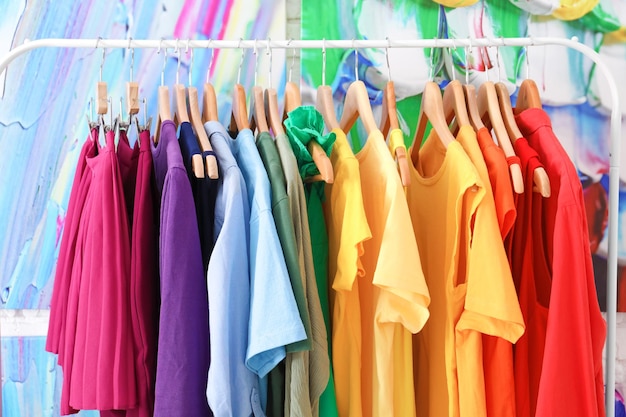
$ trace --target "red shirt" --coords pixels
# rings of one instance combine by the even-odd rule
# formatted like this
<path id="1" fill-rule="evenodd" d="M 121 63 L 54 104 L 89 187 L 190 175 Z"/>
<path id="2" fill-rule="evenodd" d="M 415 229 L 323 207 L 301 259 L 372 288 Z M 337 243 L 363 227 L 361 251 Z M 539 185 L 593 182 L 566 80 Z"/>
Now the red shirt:
<path id="1" fill-rule="evenodd" d="M 541 228 L 533 227 L 534 234 L 542 237 L 545 244 L 545 257 L 552 273 L 545 347 L 538 393 L 536 416 L 543 417 L 578 416 L 593 417 L 605 415 L 602 364 L 602 350 L 606 335 L 606 324 L 601 315 L 596 293 L 581 184 L 574 166 L 553 132 L 548 115 L 542 109 L 528 109 L 516 116 L 518 126 L 544 163 L 551 185 L 552 195 L 546 200 L 535 194 L 534 200 L 541 200 Z"/>
<path id="2" fill-rule="evenodd" d="M 514 347 L 514 364 L 516 409 L 518 417 L 527 417 L 534 416 L 543 360 L 543 355 L 548 314 L 548 305 L 550 286 L 550 273 L 546 264 L 540 232 L 538 242 L 533 242 L 533 219 L 541 219 L 541 206 L 533 205 L 536 196 L 532 191 L 535 169 L 542 166 L 537 154 L 523 137 L 514 142 L 515 152 L 519 157 L 524 183 L 525 192 L 516 198 L 517 219 L 511 234 L 507 241 L 508 253 L 520 305 L 526 326 L 526 331 Z M 540 281 L 549 285 L 536 286 Z M 541 199 L 537 199 L 537 203 L 541 204 Z"/>

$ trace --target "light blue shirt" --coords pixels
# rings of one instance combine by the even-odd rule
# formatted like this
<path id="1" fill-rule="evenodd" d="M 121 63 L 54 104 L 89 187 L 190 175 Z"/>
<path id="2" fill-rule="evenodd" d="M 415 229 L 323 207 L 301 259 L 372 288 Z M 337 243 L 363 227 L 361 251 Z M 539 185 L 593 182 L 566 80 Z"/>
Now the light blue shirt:
<path id="1" fill-rule="evenodd" d="M 248 348 L 246 356 L 246 366 L 263 379 L 286 355 L 285 346 L 307 338 L 306 333 L 298 311 L 271 209 L 271 189 L 269 179 L 257 149 L 251 129 L 243 129 L 236 138 L 229 141 L 231 148 L 245 180 L 250 211 L 249 234 L 249 257 L 251 296 L 250 315 L 248 331 Z"/>
<path id="2" fill-rule="evenodd" d="M 208 265 L 207 280 L 209 301 L 210 348 L 211 362 L 208 374 L 207 397 L 211 409 L 216 417 L 237 417 L 264 416 L 261 406 L 259 379 L 246 365 L 246 354 L 249 343 L 248 333 L 250 314 L 250 282 L 248 249 L 250 213 L 244 179 L 230 148 L 231 140 L 221 124 L 214 122 L 207 122 L 205 128 L 217 157 L 220 168 L 218 190 L 215 207 L 215 245 Z"/>

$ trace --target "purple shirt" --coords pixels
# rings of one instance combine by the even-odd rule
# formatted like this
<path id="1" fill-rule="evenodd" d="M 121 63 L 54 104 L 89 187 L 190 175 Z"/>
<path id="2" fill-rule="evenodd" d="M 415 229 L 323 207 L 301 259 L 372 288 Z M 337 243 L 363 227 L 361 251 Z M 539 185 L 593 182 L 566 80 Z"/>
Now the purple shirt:
<path id="1" fill-rule="evenodd" d="M 160 312 L 154 417 L 176 417 L 207 416 L 209 411 L 206 395 L 206 387 L 208 368 L 208 298 L 192 191 L 182 158 L 174 123 L 168 120 L 162 122 L 160 140 L 157 146 L 151 141 L 157 189 L 161 192 L 159 254 L 161 306 Z"/>

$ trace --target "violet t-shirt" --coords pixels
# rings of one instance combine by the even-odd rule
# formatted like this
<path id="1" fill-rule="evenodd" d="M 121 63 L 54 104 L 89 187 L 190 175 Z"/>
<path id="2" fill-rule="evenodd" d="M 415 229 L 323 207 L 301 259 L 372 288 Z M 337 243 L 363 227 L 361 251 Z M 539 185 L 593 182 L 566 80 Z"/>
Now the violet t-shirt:
<path id="1" fill-rule="evenodd" d="M 157 189 L 160 194 L 160 212 L 159 261 L 161 302 L 159 326 L 154 417 L 205 416 L 210 412 L 206 397 L 206 378 L 208 370 L 208 303 L 207 288 L 203 270 L 202 257 L 193 196 L 176 136 L 175 125 L 171 120 L 162 121 L 160 142 L 156 145 L 151 141 Z"/>

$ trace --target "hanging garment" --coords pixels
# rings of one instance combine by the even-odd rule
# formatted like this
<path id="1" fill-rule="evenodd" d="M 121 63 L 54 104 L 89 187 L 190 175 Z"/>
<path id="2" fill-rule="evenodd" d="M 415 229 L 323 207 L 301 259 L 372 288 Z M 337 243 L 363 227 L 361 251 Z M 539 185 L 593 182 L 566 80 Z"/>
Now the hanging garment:
<path id="1" fill-rule="evenodd" d="M 93 158 L 97 153 L 98 129 L 92 129 L 89 136 L 82 146 L 78 159 L 67 210 L 65 217 L 62 237 L 56 267 L 53 290 L 50 305 L 50 315 L 46 346 L 48 352 L 59 354 L 59 362 L 62 366 L 61 353 L 63 351 L 69 292 L 72 270 L 79 233 L 79 227 L 86 198 L 92 176 L 85 174 L 90 173 L 87 164 L 87 159 Z"/>
<path id="2" fill-rule="evenodd" d="M 192 159 L 194 155 L 201 155 L 204 169 L 204 162 L 208 155 L 215 155 L 214 151 L 207 151 L 203 152 L 200 148 L 197 138 L 193 130 L 192 125 L 188 122 L 183 122 L 180 126 L 180 134 L 179 143 L 185 166 L 191 186 L 195 204 L 200 240 L 204 270 L 206 273 L 214 242 L 214 217 L 215 201 L 217 194 L 217 179 L 212 179 L 207 176 L 202 178 L 196 178 L 193 172 L 192 165 Z"/>
<path id="3" fill-rule="evenodd" d="M 364 242 L 363 267 L 366 275 L 359 277 L 359 296 L 361 311 L 361 325 L 362 399 L 364 416 L 415 415 L 413 377 L 412 334 L 421 331 L 429 316 L 430 295 L 424 277 L 414 233 L 409 226 L 411 222 L 405 195 L 395 163 L 388 150 L 381 132 L 376 130 L 370 134 L 361 150 L 355 156 L 359 162 L 364 207 L 372 238 Z"/>
<path id="4" fill-rule="evenodd" d="M 126 130 L 120 128 L 118 135 L 119 138 L 116 151 L 124 193 L 124 198 L 127 215 L 131 233 L 132 233 L 134 198 L 138 166 L 139 146 L 137 142 L 134 147 L 130 146 L 128 135 Z"/>
<path id="5" fill-rule="evenodd" d="M 229 144 L 245 179 L 250 210 L 250 237 L 248 241 L 250 255 L 251 307 L 249 322 L 249 338 L 245 364 L 262 379 L 281 361 L 285 358 L 289 345 L 306 339 L 306 332 L 298 311 L 273 217 L 271 211 L 271 189 L 268 177 L 256 147 L 253 135 L 250 129 L 244 129 L 238 133 L 236 140 L 230 139 Z M 267 394 L 264 390 L 261 394 L 261 403 L 266 410 Z M 273 391 L 284 389 L 273 385 Z M 268 381 L 262 380 L 262 390 Z M 279 385 L 281 380 L 275 380 Z"/>
<path id="6" fill-rule="evenodd" d="M 208 289 L 210 313 L 209 317 L 212 334 L 223 336 L 212 338 L 210 345 L 211 364 L 209 369 L 206 394 L 212 411 L 216 417 L 230 416 L 235 417 L 264 416 L 261 406 L 258 376 L 246 367 L 245 360 L 249 342 L 250 293 L 249 256 L 248 244 L 249 238 L 250 213 L 243 176 L 236 162 L 230 147 L 231 140 L 221 124 L 213 121 L 205 123 L 205 129 L 216 154 L 220 170 L 218 182 L 218 190 L 215 207 L 215 226 L 214 230 L 215 242 L 206 277 Z"/>
<path id="7" fill-rule="evenodd" d="M 553 132 L 548 115 L 543 110 L 531 108 L 521 112 L 516 118 L 518 126 L 544 163 L 552 189 L 551 196 L 542 200 L 541 229 L 533 229 L 533 234 L 542 236 L 546 247 L 545 254 L 552 273 L 546 339 L 537 404 L 536 416 L 568 416 L 572 415 L 605 416 L 602 365 L 602 350 L 606 335 L 606 324 L 601 315 L 596 295 L 582 190 L 575 168 Z M 568 401 L 554 401 L 555 398 L 568 398 Z"/>
<path id="8" fill-rule="evenodd" d="M 280 238 L 287 231 L 293 231 L 293 243 L 281 238 L 281 244 L 286 258 L 288 253 L 284 247 L 293 244 L 293 254 L 298 273 L 299 283 L 302 290 L 302 302 L 310 319 L 311 341 L 311 349 L 307 352 L 288 352 L 286 358 L 286 399 L 283 412 L 289 416 L 319 416 L 319 400 L 328 383 L 330 364 L 328 353 L 327 336 L 315 280 L 309 233 L 307 240 L 308 254 L 304 253 L 304 241 L 302 220 L 308 221 L 308 217 L 301 218 L 298 195 L 294 196 L 295 204 L 291 204 L 291 200 L 287 192 L 286 172 L 283 171 L 277 145 L 269 134 L 260 133 L 257 139 L 257 147 L 268 173 L 272 190 L 273 210 Z M 297 163 L 294 158 L 295 170 L 289 174 L 297 174 Z M 292 288 L 296 289 L 292 279 Z M 308 223 L 305 229 L 308 233 Z"/>
<path id="9" fill-rule="evenodd" d="M 495 144 L 488 129 L 483 127 L 476 132 L 477 139 L 486 165 L 488 170 L 489 179 L 495 204 L 497 217 L 501 235 L 503 239 L 509 234 L 515 222 L 516 215 L 515 204 L 510 176 L 509 169 L 504 152 L 500 147 Z"/>
<path id="10" fill-rule="evenodd" d="M 160 140 L 157 145 L 150 140 L 157 188 L 160 194 L 159 268 L 161 301 L 158 340 L 154 416 L 161 417 L 208 415 L 209 411 L 206 395 L 208 364 L 208 307 L 206 282 L 203 271 L 201 250 L 192 192 L 176 136 L 176 127 L 171 120 L 161 122 Z"/>
<path id="11" fill-rule="evenodd" d="M 495 417 L 504 416 L 515 417 L 515 393 L 513 369 L 513 357 L 512 344 L 506 340 L 502 338 L 484 334 L 482 338 L 483 350 L 483 368 L 485 384 L 485 400 L 487 415 Z M 476 134 L 470 129 L 464 129 L 458 134 L 457 139 L 472 162 L 485 189 L 485 193 L 481 205 L 486 216 L 498 219 L 497 212 L 487 166 L 479 145 Z M 505 253 L 503 239 L 495 239 L 492 243 L 494 251 L 497 247 L 496 253 Z M 510 288 L 514 286 L 513 281 L 510 273 L 500 276 L 500 279 L 509 281 L 505 284 Z M 521 312 L 518 299 L 510 299 L 511 307 Z M 507 162 L 502 158 L 505 168 Z M 507 173 L 506 180 L 510 183 Z"/>
<path id="12" fill-rule="evenodd" d="M 115 131 L 108 131 L 106 135 L 106 143 L 97 156 L 87 161 L 93 178 L 85 206 L 89 211 L 83 213 L 85 236 L 79 260 L 74 264 L 83 263 L 75 271 L 80 273 L 77 296 L 78 296 L 73 355 L 65 358 L 73 363 L 65 373 L 69 391 L 69 405 L 76 410 L 85 409 L 106 410 L 115 409 L 126 410 L 137 406 L 136 381 L 134 361 L 135 357 L 130 306 L 130 240 L 128 220 L 120 171 L 115 148 Z"/>
<path id="13" fill-rule="evenodd" d="M 422 414 L 435 417 L 450 416 L 484 416 L 486 409 L 482 360 L 482 333 L 503 338 L 514 344 L 524 331 L 524 326 L 504 249 L 493 243 L 501 240 L 495 213 L 485 212 L 485 188 L 474 166 L 458 141 L 454 141 L 445 148 L 434 130 L 419 151 L 419 165 L 411 169 L 412 173 L 411 185 L 407 192 L 412 221 L 431 298 L 430 319 L 414 340 L 415 359 L 416 407 Z M 462 126 L 457 134 L 458 138 L 475 134 L 470 126 Z"/>
<path id="14" fill-rule="evenodd" d="M 361 316 L 359 299 L 358 278 L 365 275 L 361 258 L 364 254 L 363 243 L 372 237 L 365 213 L 359 169 L 359 164 L 351 149 L 344 132 L 339 129 L 333 129 L 336 139 L 333 145 L 330 157 L 333 167 L 335 182 L 325 186 L 326 199 L 324 209 L 329 241 L 329 276 L 331 280 L 330 305 L 333 314 L 332 325 L 332 358 L 338 414 L 342 417 L 359 417 L 363 416 L 361 401 L 361 356 L 360 352 L 361 340 Z"/>
<path id="15" fill-rule="evenodd" d="M 139 135 L 139 150 L 135 191 L 134 192 L 133 217 L 131 239 L 131 314 L 135 352 L 135 364 L 137 383 L 138 406 L 126 412 L 126 417 L 152 417 L 154 410 L 154 404 L 158 332 L 159 302 L 158 247 L 157 245 L 158 223 L 155 208 L 157 201 L 157 194 L 154 184 L 154 175 L 149 131 L 141 131 Z"/>
<path id="16" fill-rule="evenodd" d="M 515 388 L 517 417 L 535 416 L 537 396 L 545 343 L 550 291 L 550 272 L 545 260 L 542 234 L 539 229 L 539 239 L 534 239 L 533 223 L 538 220 L 541 224 L 541 199 L 535 199 L 532 191 L 535 169 L 543 167 L 536 152 L 528 144 L 525 138 L 518 138 L 514 144 L 515 152 L 520 157 L 525 193 L 516 196 L 517 220 L 507 243 L 507 250 L 520 305 L 526 326 L 526 331 L 514 346 Z"/>
<path id="17" fill-rule="evenodd" d="M 305 282 L 306 294 L 309 301 L 309 313 L 312 321 L 313 343 L 318 347 L 313 349 L 313 355 L 324 354 L 327 359 L 314 359 L 309 361 L 309 368 L 316 371 L 315 378 L 324 383 L 325 388 L 319 399 L 318 415 L 313 409 L 314 415 L 337 417 L 337 410 L 334 381 L 331 358 L 331 336 L 327 270 L 323 270 L 325 257 L 329 255 L 327 250 L 319 259 L 313 254 L 311 229 L 315 230 L 316 236 L 327 237 L 325 228 L 321 229 L 318 225 L 325 224 L 324 214 L 319 212 L 311 213 L 314 217 L 309 217 L 305 189 L 299 173 L 298 164 L 286 134 L 282 133 L 276 136 L 275 141 L 284 174 L 296 238 L 300 266 Z M 316 368 L 325 362 L 328 364 L 329 374 L 327 378 L 324 371 Z M 315 247 L 323 249 L 323 241 Z M 325 351 L 319 347 L 325 345 Z M 318 269 L 320 273 L 319 280 L 317 273 Z M 325 377 L 327 382 L 322 381 Z"/>

